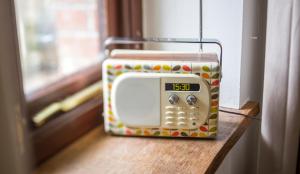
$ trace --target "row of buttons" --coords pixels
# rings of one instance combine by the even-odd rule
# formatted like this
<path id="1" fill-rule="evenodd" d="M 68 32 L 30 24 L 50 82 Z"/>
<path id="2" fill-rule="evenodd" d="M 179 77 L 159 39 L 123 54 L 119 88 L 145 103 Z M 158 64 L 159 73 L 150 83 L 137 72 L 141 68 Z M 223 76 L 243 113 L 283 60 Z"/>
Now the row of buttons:
<path id="1" fill-rule="evenodd" d="M 197 121 L 198 119 L 198 115 L 194 115 L 189 117 L 184 116 L 180 116 L 176 117 L 177 116 L 173 116 L 167 115 L 169 116 L 165 116 L 165 120 L 174 120 L 175 118 L 180 121 L 186 121 L 188 119 L 192 121 Z"/>
<path id="2" fill-rule="evenodd" d="M 172 116 L 176 115 L 176 113 L 176 112 L 171 111 L 167 111 L 166 110 L 165 115 L 170 116 Z M 179 116 L 186 116 L 187 112 L 182 111 L 178 111 L 180 112 L 177 112 L 178 117 Z M 191 116 L 196 116 L 200 114 L 197 112 L 189 112 L 190 117 Z"/>
<path id="3" fill-rule="evenodd" d="M 165 109 L 170 110 L 177 110 L 175 109 L 180 110 L 186 110 L 187 109 L 186 107 L 172 106 L 166 106 Z M 192 107 L 188 107 L 188 109 L 193 110 L 198 109 L 197 107 L 191 106 Z"/>
<path id="4" fill-rule="evenodd" d="M 164 121 L 163 124 L 164 125 L 168 127 L 178 126 L 183 127 L 187 127 L 187 126 L 192 128 L 193 127 L 197 126 L 197 122 L 191 121 L 186 122 L 188 121 L 177 121 L 179 122 L 175 121 Z"/>
<path id="5" fill-rule="evenodd" d="M 177 122 L 177 124 L 174 122 L 165 122 L 165 125 L 170 126 L 176 126 L 174 125 L 181 126 L 187 126 L 187 123 L 185 122 Z"/>
<path id="6" fill-rule="evenodd" d="M 175 126 L 183 127 L 187 127 L 195 126 L 197 121 L 199 120 L 199 115 L 195 115 L 195 113 L 191 113 L 190 115 L 191 115 L 190 117 L 186 117 L 186 112 L 180 111 L 179 111 L 176 116 L 175 112 L 171 111 L 168 111 L 164 114 L 167 116 L 165 116 L 163 121 L 165 126 L 170 127 L 177 127 Z"/>
<path id="7" fill-rule="evenodd" d="M 165 119 L 167 121 L 174 121 L 176 117 L 168 116 L 166 116 Z M 180 121 L 187 121 L 187 118 L 188 117 L 177 117 L 177 120 Z M 195 117 L 192 117 L 188 118 L 188 119 L 192 121 L 195 121 L 200 120 L 198 118 L 194 116 Z"/>

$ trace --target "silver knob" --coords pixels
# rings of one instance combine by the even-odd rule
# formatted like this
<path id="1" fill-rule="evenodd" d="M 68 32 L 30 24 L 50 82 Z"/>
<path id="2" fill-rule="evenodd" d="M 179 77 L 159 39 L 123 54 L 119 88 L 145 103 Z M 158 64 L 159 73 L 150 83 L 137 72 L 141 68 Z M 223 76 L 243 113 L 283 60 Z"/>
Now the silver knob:
<path id="1" fill-rule="evenodd" d="M 179 99 L 179 97 L 177 95 L 173 94 L 171 95 L 170 95 L 169 99 L 168 99 L 171 105 L 172 104 L 173 105 L 178 103 Z"/>
<path id="2" fill-rule="evenodd" d="M 188 95 L 190 96 L 187 96 L 186 100 L 189 105 L 193 105 L 197 102 L 197 98 L 193 95 Z"/>

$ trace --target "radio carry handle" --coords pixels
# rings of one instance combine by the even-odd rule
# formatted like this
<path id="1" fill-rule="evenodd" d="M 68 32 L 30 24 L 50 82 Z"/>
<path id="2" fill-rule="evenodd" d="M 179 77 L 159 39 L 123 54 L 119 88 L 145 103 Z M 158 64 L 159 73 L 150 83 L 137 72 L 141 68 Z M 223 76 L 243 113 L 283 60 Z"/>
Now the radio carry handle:
<path id="1" fill-rule="evenodd" d="M 223 49 L 221 44 L 218 40 L 214 39 L 209 39 L 185 38 L 136 38 L 116 37 L 109 37 L 105 40 L 104 44 L 105 52 L 107 53 L 106 49 L 107 51 L 108 49 L 108 53 L 110 52 L 109 47 L 113 45 L 126 45 L 130 44 L 130 45 L 134 44 L 153 43 L 177 43 L 196 44 L 214 44 L 220 47 L 220 57 L 219 61 L 220 65 L 220 72 L 221 76 L 220 76 L 222 79 L 222 63 Z"/>

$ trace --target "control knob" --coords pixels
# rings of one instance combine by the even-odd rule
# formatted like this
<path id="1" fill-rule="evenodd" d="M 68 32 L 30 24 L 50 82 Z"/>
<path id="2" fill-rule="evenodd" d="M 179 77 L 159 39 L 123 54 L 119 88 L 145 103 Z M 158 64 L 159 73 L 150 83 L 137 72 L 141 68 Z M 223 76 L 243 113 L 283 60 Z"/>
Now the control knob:
<path id="1" fill-rule="evenodd" d="M 173 105 L 178 103 L 179 99 L 179 97 L 177 95 L 173 94 L 171 95 L 170 95 L 169 99 L 168 99 L 171 105 L 172 104 Z"/>
<path id="2" fill-rule="evenodd" d="M 197 99 L 194 95 L 190 95 L 188 96 L 187 96 L 186 100 L 189 105 L 193 105 L 196 104 L 197 100 Z"/>

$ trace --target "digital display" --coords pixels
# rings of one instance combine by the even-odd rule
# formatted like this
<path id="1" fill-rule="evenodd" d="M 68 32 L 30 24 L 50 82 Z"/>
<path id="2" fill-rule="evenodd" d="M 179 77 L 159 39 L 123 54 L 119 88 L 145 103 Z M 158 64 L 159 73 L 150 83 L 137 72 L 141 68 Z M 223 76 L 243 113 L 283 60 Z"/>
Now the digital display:
<path id="1" fill-rule="evenodd" d="M 168 91 L 199 91 L 200 89 L 200 84 L 196 84 L 184 83 L 166 83 L 165 86 L 165 90 Z"/>

